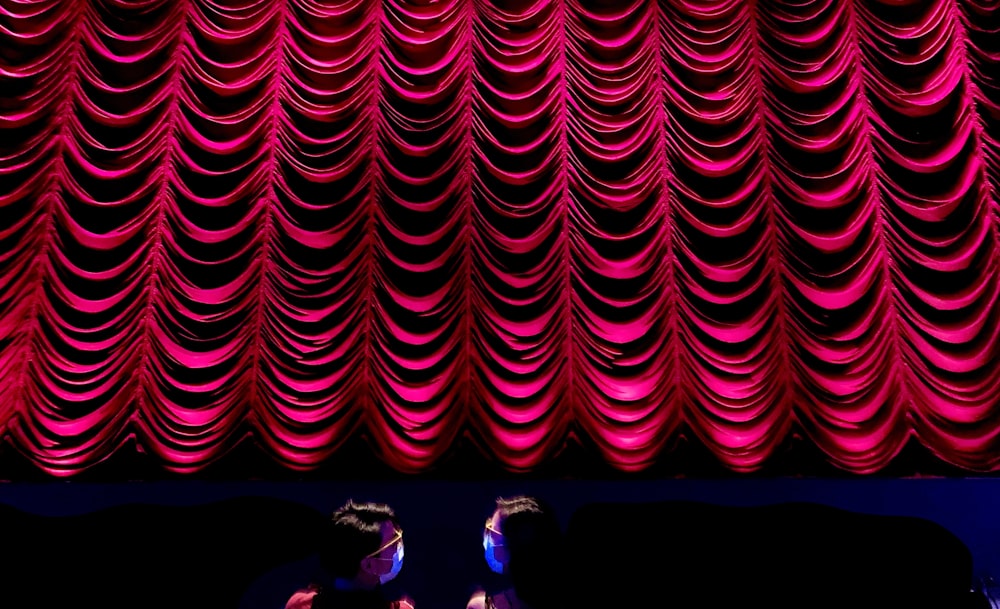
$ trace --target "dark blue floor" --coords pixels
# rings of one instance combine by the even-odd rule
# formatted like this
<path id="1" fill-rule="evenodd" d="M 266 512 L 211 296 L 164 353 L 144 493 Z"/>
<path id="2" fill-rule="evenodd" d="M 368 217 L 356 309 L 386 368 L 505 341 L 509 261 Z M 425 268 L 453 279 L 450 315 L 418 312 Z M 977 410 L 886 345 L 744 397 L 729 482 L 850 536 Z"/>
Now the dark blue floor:
<path id="1" fill-rule="evenodd" d="M 491 511 L 495 496 L 530 493 L 544 498 L 556 509 L 565 524 L 575 507 L 591 501 L 644 501 L 681 499 L 731 505 L 755 505 L 792 501 L 814 502 L 861 512 L 924 517 L 945 526 L 965 542 L 973 554 L 977 576 L 1000 578 L 1000 479 L 808 479 L 782 478 L 770 479 L 594 481 L 584 480 L 467 482 L 431 481 L 356 482 L 239 482 L 171 481 L 122 483 L 0 483 L 0 502 L 25 511 L 46 515 L 78 514 L 124 503 L 191 505 L 242 496 L 269 496 L 303 503 L 325 512 L 349 498 L 387 502 L 396 509 L 405 530 L 407 552 L 404 567 L 392 590 L 412 595 L 420 608 L 462 608 L 474 585 L 494 585 L 482 559 L 481 530 L 483 520 Z M 307 582 L 315 566 L 309 561 L 280 568 L 259 581 L 244 599 L 243 608 L 278 608 L 296 586 Z"/>

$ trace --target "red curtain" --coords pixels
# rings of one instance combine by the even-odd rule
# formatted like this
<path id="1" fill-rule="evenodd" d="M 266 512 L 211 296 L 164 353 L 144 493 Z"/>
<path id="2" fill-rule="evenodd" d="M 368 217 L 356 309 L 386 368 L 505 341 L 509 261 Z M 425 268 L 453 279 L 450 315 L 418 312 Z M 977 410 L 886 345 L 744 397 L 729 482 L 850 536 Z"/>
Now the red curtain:
<path id="1" fill-rule="evenodd" d="M 947 464 L 978 471 L 1000 469 L 1000 246 L 1000 10 L 994 0 L 889 1 L 399 0 L 214 2 L 210 0 L 2 0 L 0 30 L 0 430 L 6 444 L 52 475 L 73 475 L 135 443 L 172 471 L 197 472 L 249 437 L 282 465 L 308 470 L 324 462 L 353 434 L 364 434 L 376 456 L 401 472 L 428 471 L 459 438 L 474 438 L 489 458 L 512 470 L 531 470 L 583 437 L 615 468 L 638 471 L 669 457 L 670 440 L 689 433 L 734 471 L 758 470 L 792 432 L 809 439 L 838 467 L 861 474 L 881 470 L 913 439 Z"/>

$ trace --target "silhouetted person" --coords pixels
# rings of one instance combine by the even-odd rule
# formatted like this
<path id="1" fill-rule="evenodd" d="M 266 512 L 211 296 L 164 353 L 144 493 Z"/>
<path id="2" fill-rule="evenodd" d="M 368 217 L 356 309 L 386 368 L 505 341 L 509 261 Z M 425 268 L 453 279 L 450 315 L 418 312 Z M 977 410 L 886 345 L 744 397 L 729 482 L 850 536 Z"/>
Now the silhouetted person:
<path id="1" fill-rule="evenodd" d="M 495 510 L 485 524 L 483 537 L 484 557 L 491 570 L 506 577 L 511 586 L 495 594 L 475 593 L 468 603 L 467 609 L 560 609 L 565 592 L 561 568 L 565 559 L 562 553 L 562 537 L 558 521 L 551 509 L 539 500 L 531 497 L 519 496 L 507 499 L 498 498 Z"/>
<path id="2" fill-rule="evenodd" d="M 393 511 L 388 505 L 373 503 L 355 503 L 349 500 L 344 506 L 334 511 L 325 533 L 320 552 L 320 561 L 326 580 L 315 583 L 308 588 L 297 592 L 286 602 L 286 609 L 412 609 L 412 604 L 405 600 L 388 601 L 382 594 L 381 586 L 396 577 L 403 564 L 403 534 Z"/>

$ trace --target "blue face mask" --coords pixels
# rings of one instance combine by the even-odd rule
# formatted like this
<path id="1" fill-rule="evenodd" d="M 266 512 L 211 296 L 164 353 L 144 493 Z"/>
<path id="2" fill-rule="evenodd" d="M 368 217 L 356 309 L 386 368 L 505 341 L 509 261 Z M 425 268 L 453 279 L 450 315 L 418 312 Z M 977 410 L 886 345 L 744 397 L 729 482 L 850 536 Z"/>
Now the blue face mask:
<path id="1" fill-rule="evenodd" d="M 376 561 L 381 565 L 385 565 L 385 563 L 391 563 L 390 568 L 384 573 L 379 573 L 378 571 L 370 570 L 372 574 L 377 576 L 381 584 L 385 584 L 395 578 L 401 570 L 404 556 L 404 549 L 401 530 L 397 530 L 394 537 L 387 543 L 364 558 Z M 383 558 L 378 555 L 395 543 L 395 550 L 392 558 Z"/>
<path id="2" fill-rule="evenodd" d="M 497 574 L 504 574 L 504 564 L 496 559 L 496 547 L 502 544 L 494 544 L 489 533 L 485 533 L 483 540 L 484 553 L 485 559 L 490 569 Z"/>
<path id="3" fill-rule="evenodd" d="M 395 578 L 401 570 L 404 556 L 404 548 L 402 542 L 400 541 L 392 558 L 392 565 L 389 571 L 386 573 L 379 575 L 379 580 L 381 584 L 387 583 Z"/>

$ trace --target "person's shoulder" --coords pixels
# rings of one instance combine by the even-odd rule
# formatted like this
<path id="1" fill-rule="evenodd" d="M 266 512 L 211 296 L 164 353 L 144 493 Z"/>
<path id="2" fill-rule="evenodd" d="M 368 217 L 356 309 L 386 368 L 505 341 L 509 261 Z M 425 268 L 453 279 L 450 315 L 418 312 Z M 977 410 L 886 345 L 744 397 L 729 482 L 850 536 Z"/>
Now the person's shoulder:
<path id="1" fill-rule="evenodd" d="M 467 604 L 466 609 L 486 609 L 486 592 L 481 590 L 474 593 L 470 598 Z"/>
<path id="2" fill-rule="evenodd" d="M 297 591 L 292 596 L 287 602 L 284 609 L 312 609 L 313 599 L 317 593 L 317 590 L 309 588 Z"/>
<path id="3" fill-rule="evenodd" d="M 414 609 L 413 602 L 409 599 L 400 599 L 400 600 L 393 602 L 393 609 Z"/>

